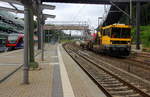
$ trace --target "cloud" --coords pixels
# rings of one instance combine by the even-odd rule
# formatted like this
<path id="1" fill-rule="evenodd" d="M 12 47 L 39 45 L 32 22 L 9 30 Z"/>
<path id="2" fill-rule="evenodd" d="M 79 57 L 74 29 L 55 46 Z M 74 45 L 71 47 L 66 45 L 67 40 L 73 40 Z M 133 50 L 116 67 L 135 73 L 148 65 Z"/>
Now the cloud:
<path id="1" fill-rule="evenodd" d="M 104 5 L 84 4 L 73 4 L 57 3 L 46 3 L 44 4 L 55 5 L 56 7 L 56 9 L 54 10 L 44 10 L 43 12 L 47 14 L 57 15 L 55 19 L 50 19 L 49 17 L 46 21 L 46 23 L 49 23 L 51 21 L 87 21 L 89 24 L 90 25 L 95 27 L 96 29 L 97 25 L 97 21 L 98 17 L 99 17 L 103 16 L 104 12 Z M 0 2 L 0 6 L 12 8 L 8 3 Z M 15 15 L 21 18 L 25 17 L 24 16 L 23 14 L 15 13 Z M 23 9 L 23 6 L 18 5 L 14 5 L 19 9 Z"/>
<path id="2" fill-rule="evenodd" d="M 45 4 L 55 5 L 56 7 L 56 9 L 54 10 L 45 10 L 43 11 L 44 13 L 56 15 L 56 18 L 54 19 L 47 19 L 46 23 L 49 23 L 51 21 L 86 21 L 90 23 L 90 25 L 94 26 L 96 29 L 97 23 L 97 21 L 98 17 L 103 16 L 104 12 L 104 5 L 96 5 L 90 4 L 92 5 L 88 4 L 66 4 L 62 3 L 64 4 L 56 3 L 47 3 Z"/>
<path id="3" fill-rule="evenodd" d="M 0 1 L 0 6 L 2 7 L 13 8 L 13 7 L 8 4 L 9 3 Z"/>

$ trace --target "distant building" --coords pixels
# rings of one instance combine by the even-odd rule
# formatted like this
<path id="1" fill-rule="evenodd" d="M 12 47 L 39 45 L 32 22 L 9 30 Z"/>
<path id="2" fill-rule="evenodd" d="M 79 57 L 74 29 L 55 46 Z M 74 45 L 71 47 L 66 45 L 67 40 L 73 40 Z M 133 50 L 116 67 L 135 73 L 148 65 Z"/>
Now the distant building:
<path id="1" fill-rule="evenodd" d="M 7 38 L 8 34 L 15 33 L 23 33 L 24 27 L 24 21 L 15 17 L 12 13 L 5 11 L 0 10 L 0 47 L 4 46 Z"/>

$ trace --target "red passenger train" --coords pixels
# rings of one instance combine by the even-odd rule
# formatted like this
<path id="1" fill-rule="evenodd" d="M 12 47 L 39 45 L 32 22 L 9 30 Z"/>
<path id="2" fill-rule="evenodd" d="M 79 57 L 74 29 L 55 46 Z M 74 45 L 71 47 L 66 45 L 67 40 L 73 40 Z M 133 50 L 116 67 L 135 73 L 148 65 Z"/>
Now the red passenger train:
<path id="1" fill-rule="evenodd" d="M 9 34 L 6 44 L 6 46 L 8 49 L 9 50 L 17 49 L 25 47 L 24 46 L 24 34 Z"/>

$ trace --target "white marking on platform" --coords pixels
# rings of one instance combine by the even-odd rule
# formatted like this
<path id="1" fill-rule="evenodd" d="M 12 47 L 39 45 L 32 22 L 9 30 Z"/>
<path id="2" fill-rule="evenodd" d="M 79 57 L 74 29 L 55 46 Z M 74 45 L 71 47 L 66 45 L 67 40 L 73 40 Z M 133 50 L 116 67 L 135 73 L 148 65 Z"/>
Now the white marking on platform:
<path id="1" fill-rule="evenodd" d="M 46 65 L 51 63 L 47 62 L 40 62 L 40 64 L 46 64 Z"/>
<path id="2" fill-rule="evenodd" d="M 50 56 L 53 58 L 58 58 L 58 56 Z"/>
<path id="3" fill-rule="evenodd" d="M 17 50 L 8 52 L 4 52 L 0 54 L 0 56 L 7 56 L 11 54 L 16 53 L 23 51 L 23 49 L 19 49 L 21 50 Z"/>
<path id="4" fill-rule="evenodd" d="M 74 94 L 70 81 L 65 67 L 63 60 L 61 55 L 59 46 L 57 47 L 58 55 L 58 56 L 60 67 L 61 78 L 63 91 L 63 97 L 75 97 Z"/>
<path id="5" fill-rule="evenodd" d="M 55 63 L 50 63 L 48 64 L 55 65 L 59 65 L 59 63 L 57 62 Z"/>
<path id="6" fill-rule="evenodd" d="M 5 63 L 0 63 L 0 66 L 11 66 L 22 65 L 20 64 L 15 64 L 7 63 L 9 64 Z"/>

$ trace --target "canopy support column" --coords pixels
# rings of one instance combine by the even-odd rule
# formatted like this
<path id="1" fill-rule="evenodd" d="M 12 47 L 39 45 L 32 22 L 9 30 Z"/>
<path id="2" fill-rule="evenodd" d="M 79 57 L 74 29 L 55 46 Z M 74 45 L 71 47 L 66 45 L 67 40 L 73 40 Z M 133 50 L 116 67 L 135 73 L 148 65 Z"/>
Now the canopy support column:
<path id="1" fill-rule="evenodd" d="M 30 10 L 30 27 L 29 40 L 29 47 L 30 47 L 29 51 L 30 59 L 29 57 L 30 63 L 35 61 L 34 58 L 34 33 L 33 20 L 33 13 L 31 9 Z"/>
<path id="2" fill-rule="evenodd" d="M 24 41 L 24 57 L 23 72 L 23 84 L 29 84 L 29 40 L 30 26 L 30 10 L 29 6 L 26 6 L 25 4 L 24 9 L 24 14 L 25 20 L 25 24 L 24 29 L 25 27 Z"/>
<path id="3" fill-rule="evenodd" d="M 140 2 L 137 2 L 136 5 L 136 49 L 139 50 L 140 48 L 140 16 L 141 10 L 141 6 Z"/>
<path id="4" fill-rule="evenodd" d="M 41 17 L 39 16 L 43 13 L 40 11 L 40 5 L 38 5 L 38 10 L 39 10 L 37 14 L 37 27 L 38 39 L 38 49 L 41 50 L 41 29 L 42 31 L 41 26 Z"/>

